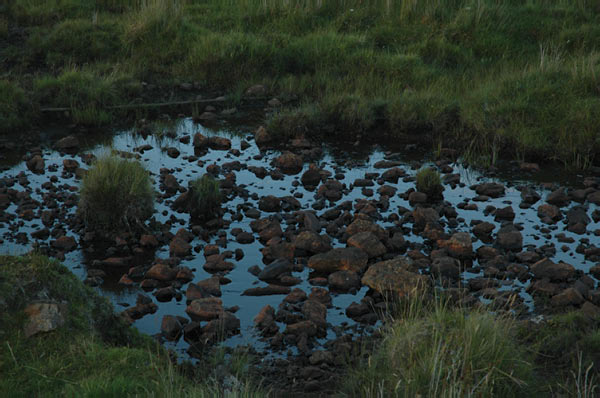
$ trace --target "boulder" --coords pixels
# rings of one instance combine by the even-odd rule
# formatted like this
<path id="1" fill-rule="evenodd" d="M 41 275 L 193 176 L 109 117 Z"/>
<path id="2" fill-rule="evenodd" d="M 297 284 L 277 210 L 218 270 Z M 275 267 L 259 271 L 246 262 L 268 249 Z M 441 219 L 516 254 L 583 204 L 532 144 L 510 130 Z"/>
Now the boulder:
<path id="1" fill-rule="evenodd" d="M 54 148 L 61 152 L 68 152 L 72 153 L 77 151 L 79 147 L 79 143 L 78 139 L 74 136 L 71 135 L 63 138 L 58 141 L 54 144 Z"/>
<path id="2" fill-rule="evenodd" d="M 521 232 L 512 224 L 508 224 L 501 227 L 497 234 L 496 243 L 498 247 L 505 250 L 518 252 L 522 250 L 523 240 Z"/>
<path id="3" fill-rule="evenodd" d="M 39 333 L 52 331 L 63 325 L 65 321 L 64 315 L 64 311 L 59 304 L 53 303 L 32 303 L 27 306 L 24 311 L 28 318 L 28 320 L 25 325 L 24 332 L 27 338 Z"/>
<path id="4" fill-rule="evenodd" d="M 386 253 L 386 248 L 377 237 L 376 235 L 371 232 L 360 232 L 353 235 L 347 240 L 347 245 L 350 247 L 355 247 L 361 249 L 368 254 L 369 258 L 379 257 Z"/>
<path id="5" fill-rule="evenodd" d="M 344 292 L 353 289 L 359 289 L 361 281 L 359 275 L 353 271 L 344 270 L 342 271 L 338 271 L 333 273 L 328 276 L 328 283 L 331 289 L 333 289 Z"/>
<path id="6" fill-rule="evenodd" d="M 185 257 L 191 254 L 192 248 L 190 244 L 183 239 L 179 237 L 175 237 L 170 241 L 169 247 L 170 255 L 176 257 Z"/>
<path id="7" fill-rule="evenodd" d="M 272 280 L 277 278 L 281 275 L 292 271 L 293 267 L 292 263 L 287 259 L 281 258 L 277 259 L 270 264 L 265 267 L 258 275 L 258 279 L 265 281 Z"/>
<path id="8" fill-rule="evenodd" d="M 275 159 L 274 164 L 281 169 L 284 173 L 293 175 L 298 173 L 302 170 L 303 166 L 303 161 L 302 157 L 290 152 L 286 152 L 281 155 Z"/>
<path id="9" fill-rule="evenodd" d="M 301 249 L 313 254 L 326 252 L 332 249 L 330 242 L 324 237 L 319 235 L 312 231 L 303 231 L 296 237 L 293 243 L 296 248 Z"/>
<path id="10" fill-rule="evenodd" d="M 193 321 L 207 321 L 218 318 L 220 314 L 224 312 L 221 299 L 210 297 L 208 298 L 204 298 L 193 300 L 187 307 L 185 311 L 190 317 Z"/>
<path id="11" fill-rule="evenodd" d="M 399 296 L 417 295 L 429 289 L 430 281 L 427 277 L 409 270 L 413 268 L 412 260 L 407 257 L 397 257 L 395 259 L 379 262 L 370 266 L 365 273 L 361 280 L 362 284 L 367 286 L 383 294 L 391 292 Z"/>
<path id="12" fill-rule="evenodd" d="M 484 183 L 482 184 L 478 184 L 473 187 L 478 195 L 482 196 L 486 196 L 494 198 L 497 198 L 505 195 L 505 189 L 504 185 L 497 183 Z"/>
<path id="13" fill-rule="evenodd" d="M 175 279 L 177 272 L 169 266 L 161 263 L 159 263 L 152 266 L 145 274 L 145 278 L 150 279 L 167 282 Z"/>
<path id="14" fill-rule="evenodd" d="M 331 273 L 342 270 L 349 270 L 357 272 L 362 272 L 367 265 L 369 255 L 360 249 L 351 247 L 353 248 L 336 248 L 324 253 L 317 254 L 309 258 L 307 266 L 316 271 L 326 273 Z"/>
<path id="15" fill-rule="evenodd" d="M 553 281 L 565 281 L 571 278 L 575 275 L 575 269 L 572 265 L 565 263 L 561 262 L 557 264 L 551 261 L 547 257 L 533 264 L 530 269 L 533 274 L 535 278 L 540 279 L 547 278 Z"/>
<path id="16" fill-rule="evenodd" d="M 446 240 L 442 240 L 438 241 L 439 247 L 446 249 L 450 256 L 455 258 L 462 259 L 470 259 L 474 257 L 474 255 L 471 238 L 470 234 L 463 232 L 458 232 L 453 234 L 450 239 Z"/>

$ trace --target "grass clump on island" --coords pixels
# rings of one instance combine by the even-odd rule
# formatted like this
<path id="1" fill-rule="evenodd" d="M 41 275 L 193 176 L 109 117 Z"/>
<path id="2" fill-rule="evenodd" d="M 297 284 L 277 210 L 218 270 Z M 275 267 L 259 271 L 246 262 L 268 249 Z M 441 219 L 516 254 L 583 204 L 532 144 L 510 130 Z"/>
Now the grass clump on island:
<path id="1" fill-rule="evenodd" d="M 141 81 L 170 89 L 158 91 L 166 94 L 180 82 L 196 82 L 204 92 L 225 91 L 236 97 L 252 84 L 263 83 L 269 92 L 282 98 L 299 98 L 271 118 L 268 128 L 284 137 L 295 132 L 344 136 L 348 133 L 425 136 L 434 141 L 460 145 L 471 160 L 481 157 L 494 162 L 498 154 L 529 160 L 555 160 L 583 168 L 592 164 L 600 149 L 597 127 L 600 123 L 600 52 L 594 43 L 600 42 L 600 7 L 595 2 L 533 0 L 525 2 L 506 0 L 401 1 L 315 0 L 288 2 L 255 0 L 233 1 L 229 0 L 73 1 L 13 0 L 0 10 L 5 47 L 0 46 L 0 59 L 11 83 L 24 89 L 32 105 L 73 108 L 72 117 L 85 124 L 106 123 L 119 111 L 108 106 L 126 104 L 145 96 Z M 94 84 L 72 86 L 61 74 L 75 70 L 93 77 Z M 42 82 L 55 80 L 67 95 L 45 96 L 43 83 L 32 84 L 31 79 Z M 25 32 L 20 36 L 10 34 L 14 31 Z M 104 84 L 112 93 L 106 96 Z M 101 96 L 90 95 L 100 89 Z M 70 100 L 71 90 L 77 101 Z"/>
<path id="2" fill-rule="evenodd" d="M 36 254 L 20 257 L 0 256 L 0 350 L 0 390 L 5 397 L 54 397 L 58 396 L 99 397 L 147 396 L 164 397 L 218 397 L 222 396 L 255 397 L 267 396 L 262 391 L 249 384 L 242 373 L 235 376 L 241 381 L 228 392 L 213 378 L 196 379 L 185 376 L 172 364 L 166 351 L 151 338 L 141 334 L 118 317 L 110 303 L 80 281 L 65 267 L 58 262 Z M 22 333 L 27 320 L 23 311 L 26 305 L 37 300 L 66 304 L 65 324 L 52 331 L 27 337 Z M 203 370 L 200 374 L 209 374 Z"/>
<path id="3" fill-rule="evenodd" d="M 441 181 L 440 174 L 434 168 L 428 167 L 430 168 L 424 168 L 418 171 L 416 175 L 416 190 L 419 192 L 425 193 L 430 200 L 434 200 L 442 198 L 443 187 Z"/>
<path id="4" fill-rule="evenodd" d="M 83 217 L 87 227 L 108 231 L 114 231 L 125 228 L 131 229 L 142 226 L 144 221 L 152 215 L 154 207 L 154 191 L 149 174 L 140 163 L 136 161 L 123 159 L 115 155 L 103 155 L 95 161 L 82 180 L 79 203 L 79 210 Z"/>
<path id="5" fill-rule="evenodd" d="M 207 221 L 217 216 L 222 202 L 222 196 L 220 190 L 220 182 L 210 175 L 206 174 L 201 177 L 194 180 L 189 183 L 188 192 L 188 206 L 191 217 L 201 221 Z"/>

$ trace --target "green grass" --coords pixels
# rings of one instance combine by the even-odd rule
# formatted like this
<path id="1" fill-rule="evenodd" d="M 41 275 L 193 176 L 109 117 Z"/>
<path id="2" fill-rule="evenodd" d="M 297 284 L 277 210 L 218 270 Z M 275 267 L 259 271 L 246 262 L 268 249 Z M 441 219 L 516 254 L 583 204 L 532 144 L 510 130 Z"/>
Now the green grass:
<path id="1" fill-rule="evenodd" d="M 27 122 L 25 118 L 27 116 L 31 117 L 31 108 L 27 103 L 25 93 L 19 86 L 8 80 L 0 80 L 0 133 L 10 132 L 22 127 L 26 126 Z"/>
<path id="2" fill-rule="evenodd" d="M 388 397 L 564 397 L 595 397 L 599 390 L 600 364 L 600 321 L 580 311 L 557 314 L 538 322 L 527 320 L 516 320 L 512 315 L 488 312 L 485 308 L 463 308 L 448 297 L 437 296 L 432 299 L 424 297 L 413 298 L 395 303 L 392 317 L 384 325 L 380 336 L 364 346 L 362 354 L 350 367 L 341 387 L 341 396 Z"/>
<path id="3" fill-rule="evenodd" d="M 514 322 L 482 311 L 467 311 L 438 303 L 430 308 L 420 304 L 412 306 L 394 320 L 384 334 L 384 339 L 366 361 L 358 366 L 346 380 L 345 391 L 347 395 L 373 397 L 387 396 L 408 397 L 524 397 L 534 391 L 535 383 L 532 364 L 526 351 L 520 346 L 515 338 L 516 330 Z"/>
<path id="4" fill-rule="evenodd" d="M 187 369 L 192 378 L 183 375 L 176 366 L 172 364 L 166 351 L 151 338 L 140 334 L 114 314 L 112 305 L 80 281 L 64 266 L 43 256 L 34 254 L 21 257 L 0 256 L 0 341 L 0 389 L 5 397 L 54 397 L 58 396 L 97 397 L 147 396 L 162 397 L 218 397 L 223 396 L 246 397 L 265 397 L 265 393 L 253 386 L 246 378 L 247 371 L 238 363 L 230 363 L 221 355 L 207 355 L 207 360 L 226 365 L 223 369 L 238 378 L 240 384 L 232 388 L 228 395 L 213 373 L 213 369 Z M 31 301 L 41 298 L 67 304 L 66 324 L 56 330 L 27 338 L 22 331 L 26 319 L 22 309 Z"/>
<path id="5" fill-rule="evenodd" d="M 416 177 L 416 188 L 418 192 L 422 192 L 427 194 L 429 199 L 436 199 L 441 197 L 443 189 L 441 182 L 440 174 L 436 170 L 432 168 L 423 168 L 417 172 Z"/>
<path id="6" fill-rule="evenodd" d="M 203 176 L 190 182 L 189 185 L 189 210 L 192 217 L 199 220 L 209 220 L 218 215 L 218 211 L 221 205 L 222 198 L 220 190 L 220 186 L 219 182 L 209 175 L 203 175 Z"/>
<path id="7" fill-rule="evenodd" d="M 143 222 L 152 215 L 154 204 L 154 192 L 151 180 L 147 172 L 139 162 L 122 159 L 114 155 L 104 155 L 95 161 L 82 180 L 78 210 L 83 217 L 88 228 L 96 228 L 113 231 L 125 228 L 137 228 L 143 226 Z"/>
<path id="8" fill-rule="evenodd" d="M 79 108 L 78 122 L 97 123 L 110 121 L 116 114 L 106 106 L 128 103 L 141 94 L 126 88 L 144 81 L 161 86 L 165 92 L 181 82 L 196 82 L 206 91 L 242 92 L 252 84 L 263 83 L 274 96 L 300 98 L 269 120 L 270 131 L 286 139 L 293 133 L 328 134 L 332 130 L 344 137 L 351 133 L 371 134 L 380 139 L 406 134 L 426 137 L 436 142 L 462 146 L 469 160 L 492 164 L 500 155 L 529 160 L 553 160 L 583 168 L 592 165 L 600 148 L 597 131 L 600 100 L 600 49 L 600 6 L 591 1 L 533 0 L 522 2 L 510 0 L 394 1 L 378 0 L 368 1 L 351 0 L 278 2 L 274 1 L 161 0 L 135 1 L 13 0 L 0 14 L 9 25 L 4 30 L 16 27 L 26 32 L 26 43 L 10 42 L 4 52 L 10 79 L 32 85 L 31 104 Z M 86 75 L 88 84 L 75 84 L 67 78 L 75 72 Z M 33 68 L 37 84 L 27 81 Z"/>

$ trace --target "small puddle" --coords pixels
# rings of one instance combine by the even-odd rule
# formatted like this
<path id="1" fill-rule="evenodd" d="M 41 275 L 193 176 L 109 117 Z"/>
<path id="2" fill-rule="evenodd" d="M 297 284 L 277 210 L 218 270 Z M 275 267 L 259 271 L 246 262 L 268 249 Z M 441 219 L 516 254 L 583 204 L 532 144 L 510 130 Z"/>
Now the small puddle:
<path id="1" fill-rule="evenodd" d="M 283 175 L 281 179 L 274 179 L 269 175 L 261 179 L 248 169 L 251 165 L 273 170 L 272 161 L 282 153 L 276 150 L 260 151 L 251 137 L 254 127 L 209 129 L 194 123 L 189 119 L 181 119 L 169 127 L 174 133 L 171 137 L 141 136 L 130 130 L 88 139 L 89 145 L 76 156 L 64 155 L 45 147 L 42 151 L 46 171 L 42 174 L 31 173 L 24 162 L 16 163 L 15 157 L 5 157 L 13 163 L 0 174 L 0 189 L 7 186 L 18 191 L 30 192 L 31 198 L 43 204 L 49 181 L 68 194 L 54 201 L 54 205 L 68 214 L 75 213 L 77 190 L 81 181 L 71 175 L 63 176 L 63 159 L 76 159 L 85 167 L 80 157 L 82 153 L 102 154 L 111 149 L 133 153 L 135 148 L 145 145 L 152 147 L 141 155 L 140 161 L 151 173 L 158 193 L 161 169 L 169 169 L 181 186 L 187 187 L 187 182 L 204 174 L 208 165 L 239 161 L 245 167 L 235 172 L 237 186 L 243 185 L 250 195 L 247 199 L 237 196 L 222 205 L 226 210 L 223 218 L 231 222 L 224 232 L 227 239 L 227 250 L 242 249 L 244 258 L 234 262 L 235 268 L 225 276 L 232 282 L 221 286 L 223 307 L 239 306 L 235 316 L 241 321 L 241 333 L 226 340 L 224 344 L 231 346 L 252 345 L 255 349 L 269 353 L 269 346 L 254 328 L 253 319 L 266 304 L 277 309 L 284 296 L 279 295 L 252 297 L 240 295 L 248 288 L 267 285 L 247 271 L 254 265 L 263 266 L 262 244 L 257 240 L 250 244 L 238 244 L 230 232 L 234 227 L 251 233 L 250 218 L 231 218 L 243 207 L 258 208 L 258 198 L 268 195 L 293 196 L 300 202 L 302 210 L 311 210 L 319 201 L 316 197 L 316 190 L 308 191 L 300 182 L 300 175 L 309 168 L 306 162 L 302 171 L 294 175 Z M 600 245 L 600 238 L 592 233 L 577 235 L 567 231 L 563 220 L 554 225 L 542 225 L 536 210 L 550 192 L 538 184 L 548 182 L 578 186 L 584 176 L 567 176 L 553 172 L 521 177 L 513 173 L 500 171 L 497 178 L 487 178 L 477 171 L 453 162 L 451 172 L 459 174 L 462 185 L 445 185 L 444 197 L 457 211 L 457 224 L 452 228 L 445 226 L 446 232 L 471 232 L 473 220 L 487 221 L 495 225 L 494 234 L 500 225 L 491 214 L 485 215 L 483 209 L 490 205 L 500 209 L 511 205 L 516 215 L 514 222 L 521 229 L 524 250 L 555 243 L 557 249 L 551 261 L 565 262 L 586 273 L 594 263 L 586 260 L 583 254 L 575 251 L 582 239 L 588 239 L 590 244 Z M 344 201 L 356 202 L 362 199 L 378 200 L 377 183 L 372 186 L 373 196 L 366 196 L 362 187 L 353 187 L 355 180 L 363 178 L 370 173 L 381 174 L 386 169 L 375 168 L 375 163 L 382 160 L 397 160 L 408 175 L 396 184 L 386 183 L 397 189 L 397 193 L 389 198 L 389 209 L 379 209 L 380 218 L 376 223 L 387 229 L 397 227 L 402 217 L 392 217 L 401 208 L 412 209 L 409 202 L 398 195 L 414 187 L 413 176 L 421 164 L 432 164 L 424 160 L 424 154 L 411 149 L 399 148 L 389 145 L 384 149 L 376 145 L 337 145 L 324 142 L 318 165 L 351 189 L 344 190 L 343 198 L 316 211 L 317 216 Z M 31 250 L 34 240 L 30 235 L 43 227 L 39 215 L 44 205 L 34 209 L 35 215 L 31 220 L 18 214 L 23 211 L 13 202 L 5 211 L 0 226 L 0 253 L 5 254 L 21 254 Z M 364 286 L 353 294 L 332 293 L 332 307 L 328 309 L 327 320 L 330 325 L 327 337 L 317 341 L 323 343 L 344 329 L 353 328 L 355 333 L 364 333 L 365 329 L 346 316 L 345 309 L 353 302 L 359 302 L 369 290 Z M 152 335 L 159 334 L 163 315 L 176 315 L 187 317 L 185 299 L 159 303 L 149 292 L 145 292 L 158 306 L 158 310 L 135 321 L 133 325 L 143 332 Z M 98 290 L 112 301 L 118 310 L 135 305 L 137 295 L 144 292 L 139 288 L 128 288 L 117 284 L 122 271 L 107 274 Z M 240 150 L 239 156 L 231 151 L 211 150 L 195 159 L 192 143 L 183 144 L 178 139 L 187 135 L 191 137 L 198 132 L 210 136 L 218 135 L 230 139 L 233 149 Z M 478 211 L 466 210 L 456 207 L 460 202 L 476 203 L 471 200 L 478 195 L 468 186 L 486 181 L 496 181 L 506 185 L 506 194 L 500 198 L 477 202 Z M 172 211 L 171 205 L 176 196 L 156 202 L 154 218 L 163 223 L 171 221 L 173 235 L 180 228 L 189 227 L 189 215 Z M 79 249 L 65 254 L 64 264 L 83 280 L 96 257 Z M 206 261 L 201 252 L 179 264 L 194 270 L 194 283 L 212 277 L 202 267 Z M 503 281 L 499 290 L 516 290 L 531 310 L 535 310 L 531 296 L 525 292 L 529 282 L 513 279 Z M 543 199 L 527 209 L 520 209 L 521 194 L 517 187 L 524 184 L 533 186 Z M 413 233 L 410 223 L 402 225 L 404 236 L 411 246 L 429 253 L 422 237 Z M 292 273 L 303 281 L 295 286 L 309 293 L 312 287 L 309 283 L 309 269 L 305 266 L 303 271 Z M 189 345 L 182 339 L 164 344 L 185 356 Z M 463 281 L 483 275 L 475 259 L 473 270 L 462 274 Z M 67 225 L 53 225 L 54 229 L 60 228 L 79 242 L 82 237 Z M 167 244 L 157 249 L 153 258 L 169 258 L 169 249 Z M 194 247 L 216 242 L 218 236 L 213 236 L 209 243 L 197 237 L 190 243 Z M 559 232 L 572 239 L 573 243 L 557 243 L 555 236 Z M 175 159 L 160 148 L 175 147 L 181 153 Z M 592 221 L 586 231 L 599 231 L 600 223 Z M 586 202 L 585 207 L 588 216 L 598 207 Z M 36 245 L 48 245 L 53 237 L 36 241 Z M 331 242 L 334 247 L 346 247 L 334 237 Z M 474 250 L 485 244 L 478 240 L 473 243 Z M 243 139 L 251 144 L 248 148 L 241 150 Z M 540 227 L 550 228 L 550 235 L 540 232 Z M 281 216 L 282 228 L 286 227 L 286 219 Z M 261 217 L 275 214 L 262 212 Z M 577 204 L 571 203 L 563 212 Z M 187 283 L 179 290 L 184 293 Z M 281 331 L 286 326 L 279 323 Z"/>

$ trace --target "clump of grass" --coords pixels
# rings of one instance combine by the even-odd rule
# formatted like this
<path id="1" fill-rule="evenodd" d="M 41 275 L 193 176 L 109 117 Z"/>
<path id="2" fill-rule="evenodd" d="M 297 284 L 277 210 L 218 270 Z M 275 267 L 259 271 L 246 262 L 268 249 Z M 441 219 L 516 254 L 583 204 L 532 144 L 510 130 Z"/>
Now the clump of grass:
<path id="1" fill-rule="evenodd" d="M 88 228 L 99 228 L 111 231 L 123 228 L 142 227 L 144 221 L 151 216 L 154 206 L 154 192 L 151 180 L 147 172 L 140 163 L 119 158 L 113 155 L 105 155 L 97 160 L 82 180 L 79 204 L 79 210 L 83 216 Z"/>
<path id="2" fill-rule="evenodd" d="M 384 335 L 384 339 L 377 350 L 347 378 L 346 388 L 350 395 L 358 395 L 370 397 L 381 396 L 413 397 L 417 396 L 430 397 L 506 397 L 527 396 L 533 384 L 533 367 L 515 338 L 514 322 L 485 312 L 474 311 L 468 312 L 459 308 L 451 308 L 444 304 L 437 303 L 430 309 L 418 305 L 411 310 L 398 316 Z"/>
<path id="3" fill-rule="evenodd" d="M 220 207 L 222 199 L 219 181 L 208 175 L 203 176 L 194 180 L 189 183 L 188 200 L 188 206 L 190 214 L 192 218 L 201 221 L 206 221 L 216 216 Z"/>
<path id="4" fill-rule="evenodd" d="M 101 124 L 111 120 L 111 114 L 104 108 L 108 105 L 112 105 L 116 102 L 117 92 L 114 76 L 102 76 L 90 70 L 84 70 L 76 68 L 71 68 L 64 71 L 56 77 L 42 77 L 34 82 L 37 99 L 43 107 L 65 107 L 70 108 L 74 116 L 82 115 L 87 116 L 79 120 L 75 119 L 76 122 L 95 124 Z M 95 120 L 89 118 L 90 115 L 95 115 Z"/>
<path id="5" fill-rule="evenodd" d="M 7 80 L 0 80 L 0 133 L 5 133 L 26 125 L 27 119 L 31 112 L 27 110 L 28 106 L 24 91 L 14 83 Z"/>
<path id="6" fill-rule="evenodd" d="M 417 191 L 421 192 L 426 193 L 429 199 L 433 200 L 441 198 L 443 189 L 441 182 L 440 174 L 436 170 L 432 168 L 424 168 L 417 172 L 416 177 L 416 187 Z"/>

